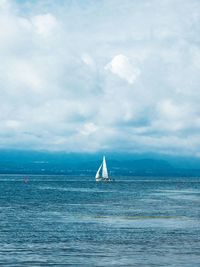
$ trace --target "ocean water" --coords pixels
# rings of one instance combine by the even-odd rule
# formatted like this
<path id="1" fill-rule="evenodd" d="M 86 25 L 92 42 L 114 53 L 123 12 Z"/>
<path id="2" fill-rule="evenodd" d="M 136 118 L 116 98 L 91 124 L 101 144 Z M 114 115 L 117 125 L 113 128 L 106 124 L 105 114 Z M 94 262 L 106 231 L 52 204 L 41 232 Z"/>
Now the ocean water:
<path id="1" fill-rule="evenodd" d="M 23 183 L 23 176 L 0 176 L 0 266 L 4 267 L 8 266 L 19 267 L 29 266 L 33 267 L 40 266 L 132 266 L 149 267 L 153 266 L 200 267 L 200 179 L 184 178 L 175 179 L 171 178 L 155 179 L 151 178 L 127 180 L 123 179 L 107 184 L 96 183 L 91 179 L 49 176 L 29 176 L 29 183 Z"/>

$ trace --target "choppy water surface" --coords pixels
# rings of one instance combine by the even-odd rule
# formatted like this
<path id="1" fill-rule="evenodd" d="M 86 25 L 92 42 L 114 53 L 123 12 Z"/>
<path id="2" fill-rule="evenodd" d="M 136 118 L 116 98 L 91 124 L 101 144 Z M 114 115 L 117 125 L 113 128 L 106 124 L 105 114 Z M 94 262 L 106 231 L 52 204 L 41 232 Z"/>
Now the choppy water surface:
<path id="1" fill-rule="evenodd" d="M 200 267 L 200 179 L 156 180 L 145 180 L 119 181 L 107 184 L 100 184 L 82 179 L 81 181 L 69 181 L 69 178 L 49 177 L 30 177 L 29 183 L 24 183 L 22 177 L 2 176 L 0 183 L 0 266 L 22 267 L 27 266 L 116 266 L 183 266 Z"/>

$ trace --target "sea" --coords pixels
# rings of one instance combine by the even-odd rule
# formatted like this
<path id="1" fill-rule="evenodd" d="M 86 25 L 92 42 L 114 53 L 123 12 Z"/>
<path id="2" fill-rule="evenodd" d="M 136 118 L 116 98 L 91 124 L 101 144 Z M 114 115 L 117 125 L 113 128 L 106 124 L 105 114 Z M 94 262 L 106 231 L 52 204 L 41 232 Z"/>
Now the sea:
<path id="1" fill-rule="evenodd" d="M 30 176 L 26 179 L 21 175 L 0 175 L 0 266 L 4 267 L 75 266 L 87 267 L 92 266 L 116 266 L 159 267 L 163 266 L 172 267 L 200 267 L 200 178 L 168 177 L 120 177 L 111 183 L 96 183 L 93 177 L 47 176 Z"/>

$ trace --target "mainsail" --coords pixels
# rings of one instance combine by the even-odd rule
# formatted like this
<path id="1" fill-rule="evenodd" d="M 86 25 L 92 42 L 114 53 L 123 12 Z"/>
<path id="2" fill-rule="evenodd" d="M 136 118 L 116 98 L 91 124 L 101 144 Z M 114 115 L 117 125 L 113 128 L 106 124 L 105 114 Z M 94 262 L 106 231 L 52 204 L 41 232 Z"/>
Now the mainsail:
<path id="1" fill-rule="evenodd" d="M 108 173 L 106 164 L 105 155 L 103 158 L 103 162 L 102 175 L 103 178 L 108 178 Z"/>

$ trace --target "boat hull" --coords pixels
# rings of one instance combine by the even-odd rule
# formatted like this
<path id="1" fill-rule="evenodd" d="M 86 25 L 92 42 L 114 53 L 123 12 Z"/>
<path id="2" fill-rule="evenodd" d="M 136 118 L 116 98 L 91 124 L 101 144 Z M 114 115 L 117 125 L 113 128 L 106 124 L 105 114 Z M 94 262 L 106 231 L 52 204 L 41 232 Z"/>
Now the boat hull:
<path id="1" fill-rule="evenodd" d="M 109 178 L 96 178 L 96 182 L 112 182 L 113 180 Z"/>

